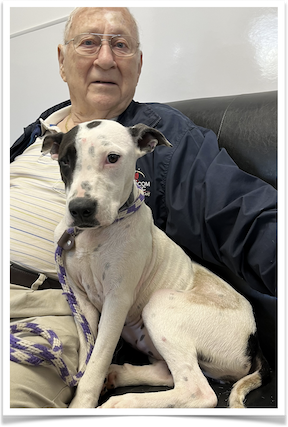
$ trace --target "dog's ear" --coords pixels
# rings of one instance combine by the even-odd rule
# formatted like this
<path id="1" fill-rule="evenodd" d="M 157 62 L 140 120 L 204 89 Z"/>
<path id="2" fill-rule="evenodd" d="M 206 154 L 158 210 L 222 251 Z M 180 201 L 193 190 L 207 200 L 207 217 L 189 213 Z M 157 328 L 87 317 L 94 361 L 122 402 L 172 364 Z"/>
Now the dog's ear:
<path id="1" fill-rule="evenodd" d="M 129 128 L 129 131 L 135 143 L 139 150 L 139 157 L 140 157 L 150 152 L 154 151 L 156 145 L 164 145 L 169 147 L 173 147 L 170 143 L 161 132 L 141 123 Z"/>
<path id="2" fill-rule="evenodd" d="M 45 154 L 47 154 L 49 151 L 53 160 L 58 160 L 59 147 L 64 135 L 65 134 L 61 132 L 59 133 L 51 134 L 45 137 L 43 141 L 42 146 L 41 152 Z"/>

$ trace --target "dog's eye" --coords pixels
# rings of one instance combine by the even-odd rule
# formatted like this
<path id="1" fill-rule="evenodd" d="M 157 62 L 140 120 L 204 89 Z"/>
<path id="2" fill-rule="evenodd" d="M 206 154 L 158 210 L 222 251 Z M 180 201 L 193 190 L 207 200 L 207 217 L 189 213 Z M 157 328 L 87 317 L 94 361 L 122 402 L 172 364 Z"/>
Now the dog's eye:
<path id="1" fill-rule="evenodd" d="M 117 162 L 120 157 L 120 155 L 116 154 L 109 154 L 107 157 L 107 161 L 108 163 L 112 163 L 112 164 Z"/>

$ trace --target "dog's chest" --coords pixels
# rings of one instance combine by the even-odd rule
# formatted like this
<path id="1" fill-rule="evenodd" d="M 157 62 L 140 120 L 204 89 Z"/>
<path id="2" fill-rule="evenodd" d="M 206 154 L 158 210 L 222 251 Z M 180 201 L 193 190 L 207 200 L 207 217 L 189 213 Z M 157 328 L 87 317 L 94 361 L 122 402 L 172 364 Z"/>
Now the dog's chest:
<path id="1" fill-rule="evenodd" d="M 124 234 L 122 229 L 125 229 L 125 225 L 121 221 L 121 224 L 109 227 L 102 231 L 92 230 L 86 230 L 77 235 L 74 248 L 66 252 L 65 256 L 66 272 L 74 286 L 77 287 L 86 293 L 88 298 L 97 309 L 101 312 L 106 297 L 113 289 L 118 292 L 129 292 L 133 293 L 133 289 L 127 289 L 127 274 L 131 268 L 131 254 L 136 250 L 133 245 L 129 245 L 127 234 Z M 133 288 L 137 287 L 137 282 L 134 282 Z M 113 231 L 113 227 L 117 227 L 117 231 Z M 130 248 L 127 256 L 127 246 Z M 139 268 L 134 265 L 134 269 Z"/>
<path id="2" fill-rule="evenodd" d="M 110 255 L 109 246 L 102 237 L 92 233 L 82 232 L 76 239 L 75 248 L 66 252 L 65 261 L 67 274 L 74 285 L 79 288 L 87 294 L 88 298 L 97 309 L 101 312 L 105 296 L 114 284 L 121 281 L 121 275 L 116 275 L 112 259 Z"/>
<path id="3" fill-rule="evenodd" d="M 88 298 L 97 309 L 97 310 L 101 312 L 104 299 L 104 291 L 102 282 L 98 274 L 94 274 L 98 271 L 93 269 L 87 259 L 93 259 L 93 254 L 87 252 L 80 255 L 78 251 L 78 253 L 72 252 L 66 253 L 66 265 L 67 275 L 70 283 L 81 290 L 86 293 Z M 99 264 L 94 261 L 94 268 Z"/>

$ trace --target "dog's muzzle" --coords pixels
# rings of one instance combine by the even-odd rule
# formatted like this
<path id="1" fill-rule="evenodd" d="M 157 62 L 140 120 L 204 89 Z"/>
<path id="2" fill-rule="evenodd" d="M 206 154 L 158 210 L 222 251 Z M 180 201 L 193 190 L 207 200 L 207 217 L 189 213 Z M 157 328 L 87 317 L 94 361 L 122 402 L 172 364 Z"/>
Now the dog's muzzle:
<path id="1" fill-rule="evenodd" d="M 95 217 L 97 209 L 97 201 L 94 199 L 90 199 L 82 197 L 78 197 L 70 201 L 68 208 L 71 216 L 74 220 L 73 222 L 73 226 L 81 227 L 85 228 L 92 227 L 99 225 L 99 223 Z"/>

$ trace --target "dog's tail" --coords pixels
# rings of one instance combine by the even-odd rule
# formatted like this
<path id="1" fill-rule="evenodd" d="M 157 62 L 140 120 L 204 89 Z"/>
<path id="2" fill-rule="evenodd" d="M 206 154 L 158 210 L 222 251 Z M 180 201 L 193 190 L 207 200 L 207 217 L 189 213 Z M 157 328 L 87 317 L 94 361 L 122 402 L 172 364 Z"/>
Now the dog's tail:
<path id="1" fill-rule="evenodd" d="M 263 354 L 259 345 L 258 340 L 255 336 L 252 337 L 257 340 L 253 342 L 255 346 L 256 343 L 257 349 L 255 354 L 251 357 L 251 368 L 249 374 L 242 378 L 234 384 L 231 392 L 229 398 L 229 408 L 245 408 L 244 402 L 246 395 L 252 391 L 252 390 L 256 389 L 262 385 L 265 385 L 269 381 L 271 373 L 268 363 Z"/>

